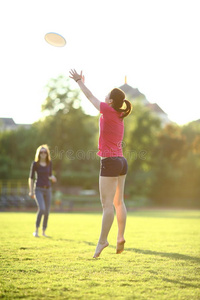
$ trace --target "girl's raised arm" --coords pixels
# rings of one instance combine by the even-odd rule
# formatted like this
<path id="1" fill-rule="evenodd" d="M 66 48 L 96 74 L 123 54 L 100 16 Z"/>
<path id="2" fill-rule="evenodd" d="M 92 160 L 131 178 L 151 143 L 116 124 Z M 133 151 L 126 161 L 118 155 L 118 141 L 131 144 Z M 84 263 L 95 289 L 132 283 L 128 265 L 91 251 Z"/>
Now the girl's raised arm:
<path id="1" fill-rule="evenodd" d="M 82 91 L 88 99 L 95 107 L 98 110 L 100 110 L 100 102 L 92 93 L 85 85 L 84 82 L 84 76 L 82 74 L 82 70 L 80 74 L 77 73 L 75 69 L 71 70 L 70 71 L 71 76 L 69 76 L 69 77 L 75 80 L 79 86 Z"/>

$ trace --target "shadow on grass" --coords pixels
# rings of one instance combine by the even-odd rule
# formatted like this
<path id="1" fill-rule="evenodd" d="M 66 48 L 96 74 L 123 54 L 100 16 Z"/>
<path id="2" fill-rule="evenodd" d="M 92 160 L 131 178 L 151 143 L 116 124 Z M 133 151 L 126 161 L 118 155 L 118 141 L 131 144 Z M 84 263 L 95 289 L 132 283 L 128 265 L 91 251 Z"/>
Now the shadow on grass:
<path id="1" fill-rule="evenodd" d="M 160 279 L 163 279 L 161 280 L 169 283 L 176 284 L 177 284 L 181 286 L 181 288 L 190 287 L 194 288 L 198 288 L 199 290 L 199 285 L 192 284 L 190 283 L 182 282 L 180 281 L 162 277 L 159 276 L 161 275 L 157 272 L 150 270 L 149 273 L 156 275 L 158 275 Z M 193 278 L 189 278 L 191 277 L 186 278 L 185 276 L 184 280 L 188 281 L 192 281 L 196 279 Z"/>
<path id="2" fill-rule="evenodd" d="M 134 248 L 127 248 L 125 247 L 124 251 L 128 251 L 137 253 L 147 255 L 154 255 L 163 257 L 168 258 L 170 258 L 176 260 L 183 260 L 187 261 L 189 260 L 198 263 L 200 263 L 200 258 L 177 253 L 175 253 L 159 252 L 150 250 L 146 250 Z M 91 242 L 83 241 L 86 244 L 90 246 L 95 246 L 97 245 Z M 115 249 L 116 247 L 117 246 L 110 245 L 108 246 Z"/>
<path id="3" fill-rule="evenodd" d="M 125 247 L 124 251 L 134 252 L 137 253 L 147 255 L 151 255 L 163 257 L 172 259 L 177 260 L 192 261 L 196 263 L 200 263 L 200 258 L 182 254 L 176 253 L 160 252 L 156 251 L 139 249 L 135 248 L 127 248 Z M 81 242 L 87 244 L 85 245 L 96 247 L 97 244 L 92 242 L 86 241 L 81 241 Z M 75 240 L 69 239 L 60 238 L 55 240 L 58 240 L 56 241 L 74 242 L 75 242 Z M 110 245 L 108 246 L 111 248 L 116 248 L 116 246 Z M 19 248 L 22 249 L 22 250 L 27 248 Z M 81 243 L 78 240 L 77 243 Z"/>
<path id="4" fill-rule="evenodd" d="M 158 252 L 157 251 L 147 250 L 146 250 L 134 248 L 127 248 L 125 247 L 124 251 L 128 251 L 137 253 L 147 255 L 155 255 L 167 258 L 169 258 L 177 260 L 183 260 L 187 261 L 189 260 L 198 263 L 200 263 L 200 258 L 177 253 Z M 90 246 L 95 246 L 97 245 L 91 242 L 83 241 L 86 244 Z M 109 247 L 114 248 L 116 248 L 116 246 L 110 245 L 109 246 Z"/>
<path id="5" fill-rule="evenodd" d="M 189 260 L 198 263 L 200 263 L 200 258 L 177 253 L 158 252 L 157 251 L 145 250 L 134 248 L 126 248 L 125 251 L 129 251 L 141 254 L 150 255 L 155 255 L 167 258 L 169 258 L 177 260 L 183 260 L 187 261 Z"/>
<path id="6" fill-rule="evenodd" d="M 71 242 L 69 243 L 73 242 L 73 243 L 77 242 L 77 243 L 79 242 L 71 239 L 63 238 L 54 238 L 55 241 L 58 241 Z"/>
<path id="7" fill-rule="evenodd" d="M 162 278 L 163 281 L 174 284 L 179 284 L 182 288 L 189 287 L 195 288 L 199 288 L 199 285 L 196 285 L 188 283 L 180 282 L 176 280 L 172 280 L 167 278 Z"/>

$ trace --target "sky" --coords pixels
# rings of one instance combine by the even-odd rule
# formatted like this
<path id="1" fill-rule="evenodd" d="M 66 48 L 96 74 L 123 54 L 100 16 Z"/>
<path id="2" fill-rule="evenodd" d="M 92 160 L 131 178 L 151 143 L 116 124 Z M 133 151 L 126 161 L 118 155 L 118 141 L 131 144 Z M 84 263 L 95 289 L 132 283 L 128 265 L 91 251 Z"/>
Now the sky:
<path id="1" fill-rule="evenodd" d="M 127 75 L 127 83 L 144 94 L 149 102 L 158 104 L 168 115 L 169 119 L 181 125 L 200 118 L 199 113 L 200 89 L 200 53 L 199 32 L 200 24 L 198 0 L 110 0 L 103 1 L 88 0 L 0 0 L 1 49 L 0 54 L 0 78 L 1 82 L 0 101 L 0 117 L 13 118 L 16 123 L 32 123 L 41 118 L 41 106 L 46 97 L 45 87 L 51 78 L 56 78 L 60 75 L 69 76 L 69 70 L 74 67 L 78 72 L 82 70 L 85 77 L 85 84 L 99 100 L 104 101 L 105 96 L 112 88 L 122 86 Z M 47 32 L 56 32 L 65 37 L 67 44 L 63 47 L 55 47 L 50 45 L 45 41 L 44 37 Z M 82 102 L 86 113 L 95 114 L 95 110 L 83 95 Z M 77 84 L 71 80 L 72 87 L 77 88 Z"/>

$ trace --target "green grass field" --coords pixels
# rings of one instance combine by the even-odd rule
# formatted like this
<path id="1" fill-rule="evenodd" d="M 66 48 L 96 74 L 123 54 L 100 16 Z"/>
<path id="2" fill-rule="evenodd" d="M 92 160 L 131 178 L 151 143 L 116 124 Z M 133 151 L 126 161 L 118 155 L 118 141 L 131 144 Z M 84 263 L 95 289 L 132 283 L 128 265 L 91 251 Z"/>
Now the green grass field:
<path id="1" fill-rule="evenodd" d="M 165 299 L 169 300 L 176 299 L 200 299 L 200 211 L 171 211 L 139 211 L 128 213 L 125 250 L 122 254 L 116 256 L 115 251 L 117 228 L 115 220 L 109 236 L 110 246 L 106 248 L 98 259 L 92 259 L 100 232 L 101 218 L 101 213 L 70 213 L 50 213 L 48 232 L 49 238 L 42 237 L 36 238 L 32 236 L 34 228 L 36 213 L 10 213 L 4 212 L 0 213 L 0 265 L 0 299 L 7 299 L 146 299 Z"/>

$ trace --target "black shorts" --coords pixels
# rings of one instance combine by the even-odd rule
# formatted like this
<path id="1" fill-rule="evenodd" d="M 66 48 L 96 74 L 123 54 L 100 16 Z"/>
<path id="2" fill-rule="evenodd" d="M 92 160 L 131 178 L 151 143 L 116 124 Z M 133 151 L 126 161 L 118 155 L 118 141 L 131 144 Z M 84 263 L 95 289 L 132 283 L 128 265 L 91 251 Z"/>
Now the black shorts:
<path id="1" fill-rule="evenodd" d="M 111 177 L 117 177 L 122 175 L 126 175 L 128 170 L 128 166 L 127 161 L 124 157 L 107 157 L 109 158 L 101 159 L 100 166 L 100 176 Z"/>

